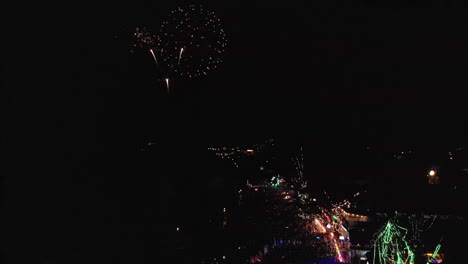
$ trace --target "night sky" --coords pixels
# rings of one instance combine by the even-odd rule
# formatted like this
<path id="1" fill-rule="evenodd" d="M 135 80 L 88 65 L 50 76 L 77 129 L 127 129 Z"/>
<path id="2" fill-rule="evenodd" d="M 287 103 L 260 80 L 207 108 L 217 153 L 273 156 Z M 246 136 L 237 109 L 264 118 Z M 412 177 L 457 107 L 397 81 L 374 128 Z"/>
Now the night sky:
<path id="1" fill-rule="evenodd" d="M 19 85 L 15 80 L 23 79 L 24 93 L 12 93 L 13 101 L 23 98 L 32 112 L 55 121 L 73 123 L 66 121 L 76 116 L 88 128 L 87 122 L 100 126 L 105 119 L 117 127 L 119 122 L 125 129 L 110 128 L 115 134 L 127 132 L 129 127 L 144 126 L 155 131 L 159 130 L 157 120 L 176 112 L 177 119 L 188 118 L 197 123 L 199 133 L 227 134 L 245 130 L 287 131 L 291 134 L 330 130 L 359 130 L 358 134 L 373 133 L 378 137 L 395 136 L 400 140 L 407 135 L 397 131 L 401 129 L 411 130 L 418 135 L 432 133 L 441 138 L 452 133 L 463 134 L 465 123 L 464 90 L 465 60 L 465 9 L 435 6 L 423 8 L 393 6 L 386 8 L 366 4 L 345 5 L 332 1 L 312 6 L 300 1 L 292 1 L 285 6 L 268 1 L 241 2 L 206 1 L 222 20 L 229 40 L 223 66 L 205 78 L 174 82 L 176 109 L 167 109 L 166 103 L 151 77 L 152 61 L 128 56 L 127 35 L 137 26 L 148 25 L 155 28 L 178 3 L 152 3 L 148 1 L 124 5 L 98 5 L 91 7 L 76 3 L 45 6 L 22 13 L 24 18 L 18 17 L 24 30 L 13 30 L 11 49 L 19 53 L 6 52 L 13 66 L 7 69 L 19 76 L 11 75 L 10 83 Z M 29 89 L 32 85 L 42 89 Z"/>
<path id="2" fill-rule="evenodd" d="M 148 192 L 153 181 L 143 176 L 149 171 L 141 168 L 140 149 L 149 141 L 161 142 L 173 156 L 185 152 L 180 162 L 187 162 L 209 143 L 254 141 L 274 137 L 303 142 L 313 149 L 311 156 L 319 163 L 337 164 L 338 172 L 350 168 L 362 173 L 367 165 L 359 154 L 366 145 L 390 152 L 409 147 L 423 146 L 427 155 L 467 141 L 466 77 L 467 9 L 457 4 L 425 3 L 425 7 L 391 5 L 387 7 L 354 2 L 325 1 L 314 4 L 304 1 L 256 1 L 204 1 L 222 20 L 229 41 L 222 66 L 207 76 L 194 80 L 174 80 L 174 94 L 168 98 L 151 76 L 154 66 L 150 56 L 130 55 L 129 35 L 137 26 L 148 25 L 156 28 L 168 12 L 182 1 L 134 1 L 123 4 L 116 3 L 87 5 L 83 2 L 73 1 L 27 5 L 17 3 L 12 12 L 6 9 L 3 57 L 2 80 L 7 90 L 8 114 L 5 137 L 8 147 L 7 177 L 3 177 L 3 193 L 7 222 L 11 224 L 3 252 L 8 259 L 41 257 L 40 263 L 60 263 L 61 253 L 95 252 L 98 257 L 84 262 L 105 260 L 108 253 L 132 244 L 132 236 L 144 231 L 132 226 L 150 199 L 138 191 L 141 185 Z M 114 229 L 122 230 L 126 243 L 109 242 L 118 237 Z M 197 174 L 209 167 L 191 160 Z M 138 243 L 128 251 L 138 252 Z M 185 168 L 184 175 L 191 173 Z"/>

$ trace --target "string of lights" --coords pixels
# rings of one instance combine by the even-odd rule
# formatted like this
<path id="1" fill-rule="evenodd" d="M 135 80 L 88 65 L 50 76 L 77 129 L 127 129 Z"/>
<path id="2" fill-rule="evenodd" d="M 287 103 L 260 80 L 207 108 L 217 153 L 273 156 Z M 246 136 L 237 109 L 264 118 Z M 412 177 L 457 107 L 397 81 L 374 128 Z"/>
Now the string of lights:
<path id="1" fill-rule="evenodd" d="M 414 258 L 415 256 L 413 250 L 406 239 L 407 229 L 400 226 L 396 224 L 393 220 L 389 220 L 382 230 L 376 234 L 377 236 L 374 242 L 374 257 L 373 264 L 414 264 Z"/>

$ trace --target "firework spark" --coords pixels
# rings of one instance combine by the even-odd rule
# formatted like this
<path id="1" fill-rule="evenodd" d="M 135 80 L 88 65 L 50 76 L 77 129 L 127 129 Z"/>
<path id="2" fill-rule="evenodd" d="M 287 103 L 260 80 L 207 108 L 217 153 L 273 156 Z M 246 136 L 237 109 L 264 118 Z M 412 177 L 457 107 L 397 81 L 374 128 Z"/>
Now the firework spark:
<path id="1" fill-rule="evenodd" d="M 141 48 L 150 48 L 156 46 L 156 39 L 157 39 L 156 35 L 149 30 L 145 27 L 141 28 L 137 27 L 134 33 L 135 41 L 135 42 L 134 46 L 138 46 Z"/>
<path id="2" fill-rule="evenodd" d="M 150 49 L 150 51 L 153 57 L 156 64 L 158 64 L 158 62 L 154 52 L 153 49 Z"/>
<path id="3" fill-rule="evenodd" d="M 167 92 L 169 92 L 169 78 L 165 78 L 166 85 L 167 89 Z"/>
<path id="4" fill-rule="evenodd" d="M 161 52 L 159 57 L 160 59 L 159 63 L 171 74 L 175 74 L 182 77 L 192 78 L 203 75 L 207 75 L 208 71 L 215 69 L 222 61 L 222 56 L 227 43 L 225 33 L 221 26 L 220 19 L 211 11 L 204 8 L 203 5 L 191 4 L 191 5 L 179 8 L 171 12 L 168 17 L 162 24 L 156 38 L 155 43 Z"/>
<path id="5" fill-rule="evenodd" d="M 182 56 L 182 54 L 184 50 L 184 48 L 181 48 L 180 51 L 178 60 L 178 64 L 180 65 L 180 61 Z"/>

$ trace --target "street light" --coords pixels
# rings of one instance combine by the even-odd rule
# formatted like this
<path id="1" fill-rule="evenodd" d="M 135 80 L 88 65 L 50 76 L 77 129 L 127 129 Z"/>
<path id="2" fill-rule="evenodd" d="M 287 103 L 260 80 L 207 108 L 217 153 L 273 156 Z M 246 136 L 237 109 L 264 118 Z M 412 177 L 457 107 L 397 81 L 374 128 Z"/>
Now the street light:
<path id="1" fill-rule="evenodd" d="M 431 169 L 428 173 L 427 178 L 428 176 L 428 183 L 431 184 L 438 184 L 439 182 L 439 177 L 438 173 L 436 169 Z"/>

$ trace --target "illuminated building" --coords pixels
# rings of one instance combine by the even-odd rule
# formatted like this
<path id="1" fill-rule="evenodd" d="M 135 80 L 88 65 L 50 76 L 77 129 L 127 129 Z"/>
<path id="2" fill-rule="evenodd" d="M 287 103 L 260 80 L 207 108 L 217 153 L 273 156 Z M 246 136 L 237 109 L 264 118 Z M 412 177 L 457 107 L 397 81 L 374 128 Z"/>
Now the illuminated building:
<path id="1" fill-rule="evenodd" d="M 368 222 L 368 216 L 361 215 L 352 213 L 349 213 L 343 210 L 343 215 L 346 220 L 347 221 L 350 228 L 354 227 L 358 222 Z"/>

